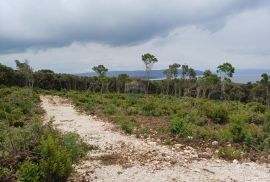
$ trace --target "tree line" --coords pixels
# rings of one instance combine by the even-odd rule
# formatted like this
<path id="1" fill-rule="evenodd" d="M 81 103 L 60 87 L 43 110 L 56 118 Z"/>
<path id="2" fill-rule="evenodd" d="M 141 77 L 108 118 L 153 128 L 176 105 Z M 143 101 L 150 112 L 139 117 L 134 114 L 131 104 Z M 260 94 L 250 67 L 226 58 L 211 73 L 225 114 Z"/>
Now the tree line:
<path id="1" fill-rule="evenodd" d="M 15 86 L 46 89 L 49 90 L 78 90 L 92 92 L 98 92 L 102 93 L 107 92 L 114 92 L 123 93 L 127 92 L 126 87 L 130 82 L 134 81 L 144 86 L 144 92 L 148 94 L 162 94 L 173 95 L 179 97 L 186 96 L 202 98 L 229 100 L 237 100 L 243 102 L 258 101 L 266 104 L 270 103 L 269 95 L 270 75 L 265 73 L 261 75 L 262 79 L 256 83 L 249 82 L 245 84 L 240 84 L 232 82 L 231 79 L 236 69 L 228 62 L 218 66 L 216 73 L 209 70 L 205 70 L 202 76 L 197 76 L 195 70 L 188 65 L 176 63 L 169 65 L 167 69 L 163 72 L 165 79 L 161 80 L 151 80 L 151 72 L 154 65 L 158 60 L 154 55 L 147 53 L 148 54 L 143 54 L 141 58 L 145 66 L 146 79 L 142 80 L 135 78 L 131 78 L 126 74 L 122 74 L 117 77 L 107 77 L 108 68 L 103 65 L 94 66 L 92 69 L 99 76 L 88 77 L 69 74 L 55 73 L 54 71 L 45 69 L 34 71 L 27 60 L 23 61 L 15 60 L 16 65 L 16 69 L 13 69 L 0 63 L 0 85 L 11 86 Z"/>

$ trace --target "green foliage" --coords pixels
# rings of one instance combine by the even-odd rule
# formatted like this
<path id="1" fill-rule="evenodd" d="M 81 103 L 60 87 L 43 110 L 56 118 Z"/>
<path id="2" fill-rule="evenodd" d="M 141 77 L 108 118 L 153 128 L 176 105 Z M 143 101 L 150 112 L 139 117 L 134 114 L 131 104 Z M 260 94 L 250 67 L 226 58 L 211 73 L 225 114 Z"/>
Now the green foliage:
<path id="1" fill-rule="evenodd" d="M 228 160 L 233 160 L 235 159 L 240 160 L 241 158 L 241 150 L 238 150 L 233 147 L 229 146 L 225 146 L 227 147 L 220 147 L 218 150 L 218 156 L 221 158 Z"/>
<path id="2" fill-rule="evenodd" d="M 38 151 L 41 153 L 42 159 L 40 163 L 40 168 L 43 172 L 45 176 L 45 178 L 49 181 L 65 181 L 72 171 L 72 165 L 71 154 L 66 147 L 60 145 L 60 143 L 56 137 L 56 139 L 54 138 L 50 135 L 46 136 L 48 137 L 42 137 L 40 145 Z"/>
<path id="3" fill-rule="evenodd" d="M 255 112 L 264 113 L 266 110 L 266 106 L 261 103 L 253 102 L 251 102 L 247 104 L 246 107 L 247 109 L 253 112 Z"/>
<path id="4" fill-rule="evenodd" d="M 180 118 L 177 117 L 173 118 L 172 118 L 169 123 L 169 129 L 172 134 L 176 134 L 180 136 L 190 136 L 192 135 L 192 131 L 191 126 L 188 120 L 184 118 Z"/>
<path id="5" fill-rule="evenodd" d="M 127 108 L 127 114 L 130 115 L 137 115 L 139 112 L 137 108 L 135 107 L 134 107 L 131 106 Z"/>
<path id="6" fill-rule="evenodd" d="M 18 181 L 29 182 L 38 182 L 43 180 L 44 178 L 42 171 L 40 170 L 38 165 L 28 160 L 24 161 L 22 165 L 21 165 L 18 173 L 19 173 L 18 177 Z"/>
<path id="7" fill-rule="evenodd" d="M 103 112 L 108 115 L 113 115 L 117 112 L 117 108 L 113 105 L 111 104 L 107 106 L 106 105 Z"/>
<path id="8" fill-rule="evenodd" d="M 9 168 L 5 167 L 1 167 L 0 165 L 0 181 L 5 181 L 10 175 L 11 177 L 12 172 Z"/>
<path id="9" fill-rule="evenodd" d="M 246 115 L 244 115 L 240 113 L 236 114 L 235 114 L 230 117 L 231 122 L 230 127 L 230 131 L 232 135 L 232 140 L 235 142 L 243 142 L 245 139 L 247 135 L 247 132 L 245 126 L 246 121 L 247 123 L 247 119 Z"/>
<path id="10" fill-rule="evenodd" d="M 62 134 L 51 126 L 51 123 L 43 124 L 40 118 L 41 108 L 39 108 L 39 95 L 32 90 L 15 88 L 0 88 L 0 141 L 1 145 L 0 150 L 0 181 L 15 181 L 17 176 L 17 181 L 65 181 L 72 171 L 72 163 L 77 162 L 80 158 L 84 156 L 88 147 L 80 140 L 78 135 L 70 133 Z"/>
<path id="11" fill-rule="evenodd" d="M 123 117 L 119 117 L 118 119 L 118 123 L 120 124 L 122 130 L 129 134 L 131 134 L 136 126 L 136 120 L 135 118 L 131 118 L 129 121 L 127 118 Z"/>
<path id="12" fill-rule="evenodd" d="M 78 134 L 74 133 L 67 133 L 63 135 L 62 143 L 64 147 L 68 150 L 71 155 L 72 162 L 78 162 L 80 158 L 82 158 L 86 153 L 86 149 L 89 147 L 84 143 L 83 143 Z"/>
<path id="13" fill-rule="evenodd" d="M 219 105 L 207 105 L 205 109 L 206 109 L 206 116 L 210 118 L 214 123 L 221 124 L 226 123 L 228 120 L 228 108 L 227 110 L 226 106 L 218 104 Z"/>
<path id="14" fill-rule="evenodd" d="M 172 134 L 184 138 L 190 138 L 189 135 L 195 140 L 202 141 L 200 140 L 211 141 L 216 140 L 222 142 L 238 143 L 246 150 L 254 149 L 260 151 L 266 151 L 270 149 L 269 145 L 270 117 L 270 111 L 269 107 L 256 103 L 244 104 L 239 102 L 225 101 L 216 101 L 205 99 L 198 99 L 185 97 L 179 98 L 173 96 L 161 95 L 123 94 L 100 94 L 80 92 L 73 92 L 66 92 L 66 96 L 72 99 L 76 103 L 78 107 L 87 111 L 87 104 L 93 103 L 92 110 L 98 114 L 102 113 L 106 116 L 112 114 L 110 118 L 115 119 L 126 133 L 133 133 L 136 126 L 136 134 L 147 137 L 150 133 L 144 133 L 145 130 L 150 131 L 156 131 L 163 138 L 170 138 Z M 140 118 L 140 123 L 135 121 L 131 122 L 131 118 Z M 78 99 L 84 98 L 81 103 Z M 144 118 L 146 123 L 141 122 Z M 154 121 L 155 124 L 148 123 Z"/>

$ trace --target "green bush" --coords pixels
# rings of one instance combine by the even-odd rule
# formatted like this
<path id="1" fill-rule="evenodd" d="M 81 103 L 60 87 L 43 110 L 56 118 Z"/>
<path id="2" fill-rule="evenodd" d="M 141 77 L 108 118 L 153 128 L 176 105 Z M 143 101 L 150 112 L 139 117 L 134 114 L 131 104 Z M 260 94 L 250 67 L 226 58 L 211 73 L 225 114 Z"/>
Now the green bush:
<path id="1" fill-rule="evenodd" d="M 109 115 L 113 115 L 117 112 L 117 108 L 113 105 L 107 105 L 109 106 L 105 106 L 104 111 L 105 114 Z"/>
<path id="2" fill-rule="evenodd" d="M 7 181 L 7 178 L 12 175 L 12 172 L 9 168 L 5 167 L 1 167 L 0 165 L 0 181 Z"/>
<path id="3" fill-rule="evenodd" d="M 213 104 L 214 105 L 209 106 L 211 105 L 205 106 L 207 107 L 206 109 L 206 113 L 207 117 L 211 119 L 214 123 L 221 124 L 225 123 L 227 122 L 229 117 L 228 118 L 229 114 L 228 110 L 225 106 L 221 105 L 217 105 Z"/>
<path id="4" fill-rule="evenodd" d="M 261 113 L 250 113 L 249 116 L 248 121 L 249 119 L 249 123 L 259 124 L 257 125 L 259 125 L 264 123 L 265 119 L 265 115 Z"/>
<path id="5" fill-rule="evenodd" d="M 263 126 L 265 132 L 269 132 L 270 130 L 270 111 L 269 111 L 265 113 L 265 118 Z"/>
<path id="6" fill-rule="evenodd" d="M 6 113 L 2 110 L 0 108 L 0 120 L 6 120 Z M 0 104 L 1 104 L 1 103 L 0 102 Z"/>
<path id="7" fill-rule="evenodd" d="M 181 136 L 191 136 L 192 134 L 192 130 L 190 125 L 186 119 L 184 118 L 179 118 L 175 117 L 177 118 L 172 118 L 169 122 L 169 129 L 172 134 L 175 134 Z"/>
<path id="8" fill-rule="evenodd" d="M 134 118 L 132 118 L 129 120 L 124 117 L 120 117 L 118 118 L 118 122 L 120 125 L 122 130 L 129 134 L 131 134 L 136 126 L 136 119 Z"/>
<path id="9" fill-rule="evenodd" d="M 225 146 L 227 147 L 220 147 L 218 150 L 218 157 L 228 160 L 233 160 L 235 159 L 240 160 L 241 158 L 241 151 L 236 149 L 235 148 L 230 146 Z"/>
<path id="10" fill-rule="evenodd" d="M 251 102 L 246 105 L 247 109 L 253 112 L 255 112 L 264 113 L 266 110 L 266 106 L 260 103 L 255 102 Z"/>
<path id="11" fill-rule="evenodd" d="M 26 160 L 20 167 L 18 174 L 18 181 L 27 182 L 37 182 L 45 180 L 43 175 L 44 175 L 40 170 L 38 165 L 28 160 Z"/>
<path id="12" fill-rule="evenodd" d="M 241 113 L 239 113 L 237 114 L 231 115 L 230 120 L 231 121 L 230 126 L 230 131 L 232 135 L 232 138 L 233 142 L 243 142 L 245 139 L 247 135 L 247 131 L 245 123 L 247 123 L 247 116 Z"/>
<path id="13" fill-rule="evenodd" d="M 88 147 L 87 145 L 83 143 L 78 134 L 74 133 L 67 133 L 63 135 L 62 143 L 64 147 L 68 150 L 71 155 L 72 162 L 78 162 L 78 160 L 84 156 L 85 156 L 86 152 L 86 150 Z"/>
<path id="14" fill-rule="evenodd" d="M 39 102 L 39 96 L 32 90 L 17 88 L 2 88 L 0 91 L 0 103 L 2 108 L 0 110 L 0 141 L 1 145 L 0 150 L 0 181 L 52 181 L 66 181 L 72 170 L 72 163 L 77 161 L 86 154 L 87 147 L 79 138 L 78 135 L 69 133 L 67 134 L 62 134 L 51 126 L 51 123 L 43 124 L 41 121 Z"/>
<path id="15" fill-rule="evenodd" d="M 130 115 L 137 115 L 139 113 L 137 108 L 132 106 L 131 106 L 127 108 L 127 114 Z"/>
<path id="16" fill-rule="evenodd" d="M 57 138 L 53 138 L 51 135 L 47 135 L 49 136 L 41 138 L 41 143 L 39 147 L 39 152 L 41 153 L 42 159 L 40 163 L 40 169 L 44 174 L 46 181 L 56 181 L 54 182 L 61 181 L 65 181 L 71 173 L 72 171 L 72 157 L 66 147 L 62 147 L 59 142 Z"/>
<path id="17" fill-rule="evenodd" d="M 149 101 L 145 103 L 144 104 L 142 108 L 142 113 L 147 116 L 158 116 L 161 114 L 156 111 L 156 109 L 157 107 L 154 102 L 150 101 L 149 103 Z"/>

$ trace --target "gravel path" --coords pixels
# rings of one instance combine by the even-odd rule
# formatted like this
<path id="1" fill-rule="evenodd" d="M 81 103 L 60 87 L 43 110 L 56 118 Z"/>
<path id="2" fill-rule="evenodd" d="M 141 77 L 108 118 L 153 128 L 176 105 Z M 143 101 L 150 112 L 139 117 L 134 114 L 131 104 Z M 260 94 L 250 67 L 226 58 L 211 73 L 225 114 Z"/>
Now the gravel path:
<path id="1" fill-rule="evenodd" d="M 207 159 L 199 158 L 196 150 L 191 147 L 178 144 L 172 147 L 159 145 L 155 141 L 139 139 L 134 136 L 129 136 L 117 131 L 113 125 L 99 120 L 95 117 L 80 113 L 76 111 L 69 101 L 59 97 L 53 96 L 41 96 L 42 106 L 47 113 L 45 119 L 47 122 L 50 118 L 54 118 L 54 125 L 64 132 L 76 132 L 89 144 L 98 146 L 98 149 L 88 153 L 87 159 L 75 166 L 76 173 L 69 181 L 106 181 L 110 182 L 117 181 L 151 181 L 155 182 L 160 181 L 256 181 L 261 182 L 266 181 L 270 181 L 270 170 L 266 164 L 260 165 L 253 163 L 230 163 L 222 160 L 212 159 Z"/>

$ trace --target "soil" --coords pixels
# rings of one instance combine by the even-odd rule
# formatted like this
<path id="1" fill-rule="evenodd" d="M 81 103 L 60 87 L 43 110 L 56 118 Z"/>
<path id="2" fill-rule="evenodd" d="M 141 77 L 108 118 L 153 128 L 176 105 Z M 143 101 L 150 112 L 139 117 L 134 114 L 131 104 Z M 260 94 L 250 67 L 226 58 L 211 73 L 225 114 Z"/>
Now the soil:
<path id="1" fill-rule="evenodd" d="M 136 135 L 127 135 L 120 131 L 115 129 L 115 125 L 99 119 L 95 116 L 92 116 L 76 111 L 75 107 L 66 99 L 55 96 L 41 96 L 42 106 L 46 112 L 44 120 L 46 122 L 53 118 L 55 126 L 63 132 L 77 132 L 86 143 L 97 146 L 97 149 L 89 151 L 86 158 L 78 164 L 74 165 L 75 173 L 68 181 L 106 181 L 110 182 L 115 181 L 204 181 L 270 181 L 270 169 L 268 164 L 259 164 L 252 162 L 241 163 L 235 160 L 232 162 L 217 159 L 206 153 L 202 153 L 187 144 L 175 144 L 172 146 L 161 145 L 158 141 L 151 139 L 136 138 Z"/>

